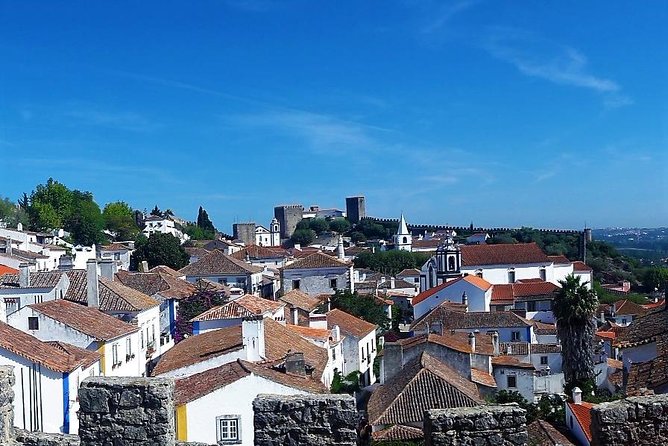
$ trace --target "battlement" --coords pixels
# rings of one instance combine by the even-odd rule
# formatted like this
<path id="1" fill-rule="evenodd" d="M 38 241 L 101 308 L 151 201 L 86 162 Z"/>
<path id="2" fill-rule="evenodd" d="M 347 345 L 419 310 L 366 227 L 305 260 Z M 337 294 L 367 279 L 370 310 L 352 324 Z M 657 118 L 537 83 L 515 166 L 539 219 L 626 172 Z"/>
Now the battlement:
<path id="1" fill-rule="evenodd" d="M 510 227 L 481 227 L 459 226 L 445 225 L 423 224 L 408 224 L 409 231 L 428 231 L 432 232 L 450 230 L 454 230 L 458 232 L 468 231 L 479 232 L 486 232 L 492 235 L 496 233 L 503 233 L 523 229 L 519 227 L 514 228 Z M 582 231 L 570 229 L 536 228 L 531 228 L 542 233 L 563 234 L 568 234 L 579 235 Z M 394 224 L 399 225 L 399 219 L 370 217 L 366 217 L 361 220 L 366 220 L 378 223 Z"/>

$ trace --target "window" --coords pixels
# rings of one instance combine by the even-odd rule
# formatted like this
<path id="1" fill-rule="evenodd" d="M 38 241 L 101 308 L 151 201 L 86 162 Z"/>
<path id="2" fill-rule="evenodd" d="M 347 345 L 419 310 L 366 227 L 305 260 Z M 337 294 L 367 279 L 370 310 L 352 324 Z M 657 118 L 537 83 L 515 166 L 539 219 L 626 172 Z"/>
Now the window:
<path id="1" fill-rule="evenodd" d="M 118 260 L 116 261 L 120 260 L 120 253 L 114 253 L 114 260 Z"/>
<path id="2" fill-rule="evenodd" d="M 39 330 L 39 321 L 38 317 L 28 317 L 28 326 L 29 330 Z"/>
<path id="3" fill-rule="evenodd" d="M 330 288 L 335 289 L 337 288 L 337 279 L 330 279 Z"/>
<path id="4" fill-rule="evenodd" d="M 336 347 L 335 347 L 331 349 L 332 355 L 332 360 L 335 361 L 336 359 Z"/>
<path id="5" fill-rule="evenodd" d="M 533 312 L 536 311 L 537 306 L 537 302 L 535 301 L 528 301 L 527 304 L 527 311 Z"/>
<path id="6" fill-rule="evenodd" d="M 507 376 L 507 387 L 510 388 L 516 388 L 517 386 L 516 380 L 516 376 L 514 376 L 510 375 L 512 376 Z"/>
<path id="7" fill-rule="evenodd" d="M 512 342 L 516 342 L 520 341 L 520 332 L 518 331 L 513 331 L 511 334 L 511 340 Z"/>
<path id="8" fill-rule="evenodd" d="M 541 356 L 540 359 L 540 364 L 543 365 L 547 365 L 548 363 L 548 356 Z"/>
<path id="9" fill-rule="evenodd" d="M 233 444 L 241 442 L 240 427 L 240 417 L 235 415 L 229 416 L 216 417 L 217 427 L 217 441 L 221 444 Z"/>
<path id="10" fill-rule="evenodd" d="M 540 268 L 539 273 L 540 279 L 544 281 L 546 280 L 546 269 L 544 268 Z"/>
<path id="11" fill-rule="evenodd" d="M 143 330 L 140 330 L 140 344 L 142 349 L 146 348 L 145 347 L 144 333 Z"/>
<path id="12" fill-rule="evenodd" d="M 374 352 L 375 352 L 375 338 L 372 338 L 371 343 L 371 351 Z"/>
<path id="13" fill-rule="evenodd" d="M 403 241 L 402 242 L 403 244 L 407 244 L 408 243 L 408 239 L 407 237 L 403 237 Z"/>
<path id="14" fill-rule="evenodd" d="M 126 361 L 128 361 L 133 358 L 132 349 L 132 345 L 131 340 L 132 339 L 128 338 L 126 340 Z"/>
<path id="15" fill-rule="evenodd" d="M 483 271 L 479 269 L 479 270 L 476 271 L 475 275 L 480 278 L 483 278 Z"/>
<path id="16" fill-rule="evenodd" d="M 511 283 L 515 283 L 515 271 L 516 270 L 512 269 L 508 271 L 508 282 Z"/>
<path id="17" fill-rule="evenodd" d="M 292 283 L 292 288 L 295 289 L 300 289 L 300 280 L 293 280 Z"/>
<path id="18" fill-rule="evenodd" d="M 455 266 L 455 258 L 452 256 L 451 255 L 448 259 L 448 271 L 453 271 L 456 269 Z"/>
<path id="19" fill-rule="evenodd" d="M 119 364 L 118 343 L 114 343 L 112 346 L 112 368 L 114 368 Z"/>
<path id="20" fill-rule="evenodd" d="M 365 356 L 365 351 L 363 346 L 361 349 L 362 362 L 363 360 L 364 362 Z"/>

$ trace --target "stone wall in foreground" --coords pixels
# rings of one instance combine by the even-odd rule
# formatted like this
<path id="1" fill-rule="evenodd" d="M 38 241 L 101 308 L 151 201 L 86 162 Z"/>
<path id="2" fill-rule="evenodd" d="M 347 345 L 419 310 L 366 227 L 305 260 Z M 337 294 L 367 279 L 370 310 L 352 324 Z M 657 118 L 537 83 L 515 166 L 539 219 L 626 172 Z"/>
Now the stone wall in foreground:
<path id="1" fill-rule="evenodd" d="M 526 411 L 514 403 L 509 405 L 491 406 L 482 406 L 470 408 L 440 409 L 426 411 L 424 421 L 425 445 L 436 446 L 473 445 L 480 446 L 511 446 L 526 445 L 528 441 L 528 435 L 526 425 Z"/>
<path id="2" fill-rule="evenodd" d="M 357 437 L 355 429 L 357 421 L 357 412 L 354 398 L 348 395 L 289 396 L 267 395 L 259 395 L 253 403 L 256 446 L 310 445 L 325 446 L 355 446 Z"/>
<path id="3" fill-rule="evenodd" d="M 668 445 L 668 394 L 650 396 L 632 397 L 617 401 L 597 405 L 592 411 L 592 434 L 594 439 L 593 444 L 601 446 L 642 445 Z"/>

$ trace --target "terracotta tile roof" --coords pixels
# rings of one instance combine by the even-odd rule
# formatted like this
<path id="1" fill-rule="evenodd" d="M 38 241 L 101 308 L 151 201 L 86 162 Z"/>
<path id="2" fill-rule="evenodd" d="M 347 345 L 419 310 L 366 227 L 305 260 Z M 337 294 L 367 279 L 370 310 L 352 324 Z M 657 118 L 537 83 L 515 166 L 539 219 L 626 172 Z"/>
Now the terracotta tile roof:
<path id="1" fill-rule="evenodd" d="M 154 296 L 158 295 L 163 298 L 181 299 L 193 295 L 198 289 L 191 283 L 167 273 L 156 270 L 156 272 L 150 272 L 146 273 L 136 272 L 120 271 L 116 274 L 116 278 L 124 285 L 150 296 Z"/>
<path id="2" fill-rule="evenodd" d="M 505 328 L 522 328 L 531 326 L 530 322 L 510 311 L 484 312 L 464 312 L 452 310 L 449 306 L 442 304 L 435 308 L 418 321 L 413 323 L 411 329 L 422 328 L 429 328 L 433 322 L 440 322 L 444 331 L 448 329 L 482 329 Z"/>
<path id="3" fill-rule="evenodd" d="M 461 246 L 462 265 L 466 267 L 488 265 L 515 265 L 541 263 L 548 264 L 552 262 L 536 243 L 528 243 L 524 244 L 499 244 L 467 245 Z"/>
<path id="4" fill-rule="evenodd" d="M 614 306 L 616 315 L 624 315 L 643 316 L 651 312 L 644 307 L 629 300 L 624 299 L 624 300 L 615 301 Z"/>
<path id="5" fill-rule="evenodd" d="M 591 410 L 594 406 L 593 404 L 584 402 L 577 404 L 568 401 L 568 405 L 577 421 L 581 427 L 590 444 L 592 440 L 591 425 L 592 420 Z"/>
<path id="6" fill-rule="evenodd" d="M 57 348 L 72 356 L 74 362 L 76 363 L 80 362 L 85 369 L 101 359 L 101 355 L 97 351 L 93 351 L 85 349 L 60 341 L 46 341 L 47 344 Z"/>
<path id="7" fill-rule="evenodd" d="M 271 300 L 247 294 L 235 300 L 239 304 L 254 314 L 258 315 L 263 314 L 266 312 L 275 312 L 286 306 L 285 303 Z"/>
<path id="8" fill-rule="evenodd" d="M 94 338 L 100 341 L 108 341 L 137 331 L 140 329 L 133 325 L 122 321 L 95 308 L 90 308 L 83 305 L 62 299 L 59 299 L 30 305 L 31 309 L 86 335 Z"/>
<path id="9" fill-rule="evenodd" d="M 304 358 L 306 363 L 314 367 L 313 377 L 321 378 L 328 361 L 328 353 L 326 349 L 317 346 L 311 342 L 303 338 L 298 334 L 287 327 L 269 318 L 264 318 L 265 330 L 265 352 L 268 361 L 276 361 L 284 359 L 289 352 L 300 352 L 304 354 Z"/>
<path id="10" fill-rule="evenodd" d="M 69 353 L 60 348 L 41 341 L 34 337 L 10 326 L 6 323 L 0 322 L 0 347 L 22 357 L 39 364 L 53 371 L 61 373 L 68 373 L 89 362 L 89 357 L 84 357 L 77 353 Z"/>
<path id="11" fill-rule="evenodd" d="M 19 272 L 19 270 L 18 270 L 2 264 L 0 264 L 0 276 L 7 274 L 18 274 Z"/>
<path id="12" fill-rule="evenodd" d="M 483 279 L 473 275 L 468 275 L 463 277 L 453 280 L 445 282 L 437 286 L 424 291 L 419 294 L 413 298 L 412 303 L 414 305 L 423 301 L 440 291 L 457 283 L 461 281 L 465 281 L 471 284 L 484 291 L 487 291 L 492 285 L 488 282 Z"/>
<path id="13" fill-rule="evenodd" d="M 147 295 L 128 287 L 117 281 L 111 281 L 102 277 L 98 277 L 99 285 L 99 298 L 100 310 L 104 312 L 131 312 L 142 311 L 159 305 L 159 302 Z M 69 270 L 65 272 L 70 280 L 70 285 L 67 290 L 65 295 L 65 299 L 82 304 L 87 304 L 87 275 L 85 270 Z"/>
<path id="14" fill-rule="evenodd" d="M 243 348 L 243 344 L 241 326 L 234 326 L 206 332 L 202 334 L 191 336 L 178 343 L 164 354 L 153 371 L 152 376 L 155 376 L 214 358 L 223 354 L 238 350 Z"/>
<path id="15" fill-rule="evenodd" d="M 378 442 L 383 441 L 391 442 L 395 441 L 420 440 L 424 438 L 424 432 L 420 428 L 404 425 L 394 425 L 385 429 L 373 432 L 372 435 L 373 440 Z"/>
<path id="16" fill-rule="evenodd" d="M 585 264 L 584 262 L 580 261 L 574 261 L 573 263 L 572 261 L 574 273 L 575 272 L 593 272 L 592 268 Z"/>
<path id="17" fill-rule="evenodd" d="M 599 331 L 594 334 L 597 336 L 604 339 L 614 340 L 616 337 L 616 333 L 611 331 Z"/>
<path id="18" fill-rule="evenodd" d="M 518 282 L 510 284 L 503 284 L 493 285 L 492 296 L 492 303 L 497 303 L 501 301 L 512 301 L 516 299 L 524 299 L 533 297 L 542 298 L 552 298 L 559 289 L 558 285 L 539 279 L 535 281 L 530 281 Z"/>
<path id="19" fill-rule="evenodd" d="M 52 288 L 56 287 L 62 278 L 64 272 L 60 271 L 48 271 L 46 272 L 30 272 L 30 283 L 28 288 Z M 19 287 L 19 273 L 14 274 L 5 274 L 0 276 L 0 286 L 11 287 Z"/>
<path id="20" fill-rule="evenodd" d="M 311 296 L 299 290 L 293 289 L 282 296 L 278 299 L 288 304 L 288 306 L 301 309 L 309 312 L 313 311 L 317 308 L 322 304 L 322 300 Z"/>
<path id="21" fill-rule="evenodd" d="M 175 380 L 174 397 L 176 406 L 183 405 L 198 399 L 250 375 L 250 371 L 244 367 L 240 361 L 234 361 L 190 376 Z"/>
<path id="22" fill-rule="evenodd" d="M 186 247 L 184 249 L 189 256 L 192 257 L 198 257 L 200 258 L 206 256 L 210 251 L 206 249 L 199 247 Z"/>
<path id="23" fill-rule="evenodd" d="M 437 250 L 442 241 L 441 239 L 435 238 L 431 239 L 413 240 L 412 243 L 412 247 L 420 249 L 428 249 Z"/>
<path id="24" fill-rule="evenodd" d="M 527 425 L 527 429 L 529 438 L 529 445 L 554 446 L 577 446 L 552 425 L 544 420 L 537 420 Z"/>
<path id="25" fill-rule="evenodd" d="M 235 319 L 254 315 L 249 310 L 240 305 L 237 302 L 233 301 L 225 304 L 213 307 L 190 320 L 190 322 L 195 322 L 228 319 Z"/>
<path id="26" fill-rule="evenodd" d="M 607 358 L 606 362 L 609 367 L 617 369 L 623 369 L 623 362 L 619 360 L 616 360 L 611 358 Z"/>
<path id="27" fill-rule="evenodd" d="M 15 257 L 32 260 L 37 259 L 47 259 L 50 257 L 45 255 L 38 253 L 30 251 L 26 251 L 18 249 L 13 249 L 12 252 L 12 256 Z"/>
<path id="28" fill-rule="evenodd" d="M 169 274 L 175 277 L 182 277 L 184 276 L 177 271 L 165 265 L 159 265 L 150 269 L 149 272 L 155 273 L 158 272 Z"/>
<path id="29" fill-rule="evenodd" d="M 471 378 L 472 382 L 485 386 L 485 387 L 496 388 L 497 384 L 495 379 L 492 375 L 487 372 L 476 369 L 471 369 Z"/>
<path id="30" fill-rule="evenodd" d="M 416 269 L 417 268 L 413 268 L 411 269 L 405 269 L 401 271 L 401 272 L 397 274 L 397 277 L 400 277 L 411 276 L 411 277 L 420 275 L 420 270 Z"/>
<path id="31" fill-rule="evenodd" d="M 512 356 L 505 355 L 503 356 L 497 356 L 492 358 L 492 366 L 516 368 L 531 369 L 535 369 L 532 363 L 523 362 Z"/>
<path id="32" fill-rule="evenodd" d="M 473 353 L 469 341 L 469 333 L 463 332 L 453 332 L 447 331 L 442 334 L 424 334 L 396 341 L 405 349 L 409 349 L 417 345 L 427 343 L 431 343 L 443 346 L 462 353 Z M 476 354 L 493 355 L 494 351 L 491 336 L 483 333 L 475 333 L 476 343 Z"/>
<path id="33" fill-rule="evenodd" d="M 646 303 L 648 304 L 643 304 L 642 306 L 647 309 L 652 310 L 662 307 L 665 305 L 665 299 L 661 299 L 656 302 Z"/>
<path id="34" fill-rule="evenodd" d="M 315 328 L 296 325 L 288 324 L 285 326 L 294 331 L 304 338 L 325 342 L 329 340 L 331 336 L 331 332 L 329 329 Z"/>
<path id="35" fill-rule="evenodd" d="M 106 245 L 100 246 L 100 251 L 129 251 L 131 250 L 128 246 L 123 243 L 119 242 L 115 242 L 108 245 Z"/>
<path id="36" fill-rule="evenodd" d="M 271 249 L 254 244 L 247 246 L 241 250 L 230 255 L 230 257 L 243 261 L 247 259 L 255 260 L 264 259 L 283 259 L 289 257 L 289 253 L 282 248 L 278 249 Z"/>
<path id="37" fill-rule="evenodd" d="M 635 363 L 631 363 L 629 370 L 626 388 L 626 393 L 630 396 L 638 394 L 644 389 L 654 390 L 658 387 L 662 387 L 668 383 L 668 354 L 663 354 L 649 361 Z"/>
<path id="38" fill-rule="evenodd" d="M 621 333 L 618 333 L 618 344 L 621 346 L 636 345 L 651 342 L 661 335 L 665 336 L 668 332 L 668 311 L 664 308 L 633 320 L 629 326 L 624 329 Z"/>
<path id="39" fill-rule="evenodd" d="M 253 363 L 245 361 L 240 361 L 244 366 L 254 374 L 283 385 L 311 393 L 329 393 L 329 389 L 318 379 L 308 376 L 302 376 L 277 370 L 268 363 Z"/>
<path id="40" fill-rule="evenodd" d="M 315 252 L 290 264 L 283 267 L 282 270 L 305 269 L 332 268 L 348 268 L 352 265 L 348 262 L 344 262 L 321 252 Z"/>
<path id="41" fill-rule="evenodd" d="M 549 324 L 537 321 L 531 321 L 534 327 L 534 331 L 536 335 L 557 335 L 557 329 L 555 324 Z"/>
<path id="42" fill-rule="evenodd" d="M 555 255 L 547 256 L 555 265 L 558 264 L 562 265 L 565 264 L 571 264 L 571 262 L 566 256 L 562 254 L 563 255 Z"/>
<path id="43" fill-rule="evenodd" d="M 459 407 L 471 407 L 484 404 L 474 383 L 466 379 L 444 363 L 424 352 L 404 365 L 402 372 L 397 374 L 383 385 L 379 386 L 371 396 L 368 405 L 369 423 L 373 425 L 386 424 L 408 424 L 422 422 L 425 410 Z"/>
<path id="44" fill-rule="evenodd" d="M 327 325 L 329 329 L 333 329 L 335 325 L 338 325 L 343 334 L 361 339 L 369 334 L 378 328 L 377 326 L 338 309 L 333 309 L 327 313 Z"/>
<path id="45" fill-rule="evenodd" d="M 525 356 L 529 354 L 529 343 L 525 342 L 500 342 L 499 345 L 499 350 L 502 355 L 506 355 Z M 533 351 L 533 345 L 532 348 Z"/>
<path id="46" fill-rule="evenodd" d="M 249 274 L 261 272 L 262 268 L 251 265 L 226 255 L 221 250 L 214 250 L 194 263 L 186 266 L 179 271 L 180 275 L 193 276 L 200 276 L 236 274 Z"/>
<path id="47" fill-rule="evenodd" d="M 531 352 L 537 354 L 561 353 L 562 349 L 561 345 L 557 344 L 531 344 Z"/>

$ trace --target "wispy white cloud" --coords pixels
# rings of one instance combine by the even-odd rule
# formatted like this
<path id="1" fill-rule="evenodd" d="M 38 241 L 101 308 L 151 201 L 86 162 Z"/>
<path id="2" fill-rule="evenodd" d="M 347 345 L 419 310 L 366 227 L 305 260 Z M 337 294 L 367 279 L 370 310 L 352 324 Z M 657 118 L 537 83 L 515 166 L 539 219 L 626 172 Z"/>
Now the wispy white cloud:
<path id="1" fill-rule="evenodd" d="M 65 117 L 76 122 L 77 125 L 86 125 L 106 127 L 123 130 L 139 132 L 146 132 L 156 130 L 162 126 L 150 120 L 144 116 L 136 112 L 107 110 L 91 105 L 74 104 L 66 107 L 62 114 Z"/>
<path id="2" fill-rule="evenodd" d="M 422 27 L 421 32 L 424 34 L 431 34 L 440 30 L 452 19 L 459 14 L 467 10 L 480 3 L 480 0 L 463 0 L 455 2 L 440 2 L 437 8 L 431 12 L 431 16 L 427 24 Z"/>
<path id="3" fill-rule="evenodd" d="M 484 48 L 494 57 L 511 64 L 524 75 L 539 78 L 556 84 L 584 88 L 604 95 L 604 102 L 607 107 L 618 107 L 631 104 L 633 99 L 621 93 L 622 87 L 614 80 L 592 73 L 588 60 L 583 53 L 572 47 L 557 44 L 541 38 L 532 33 L 516 29 L 502 28 L 495 28 L 483 44 Z"/>

